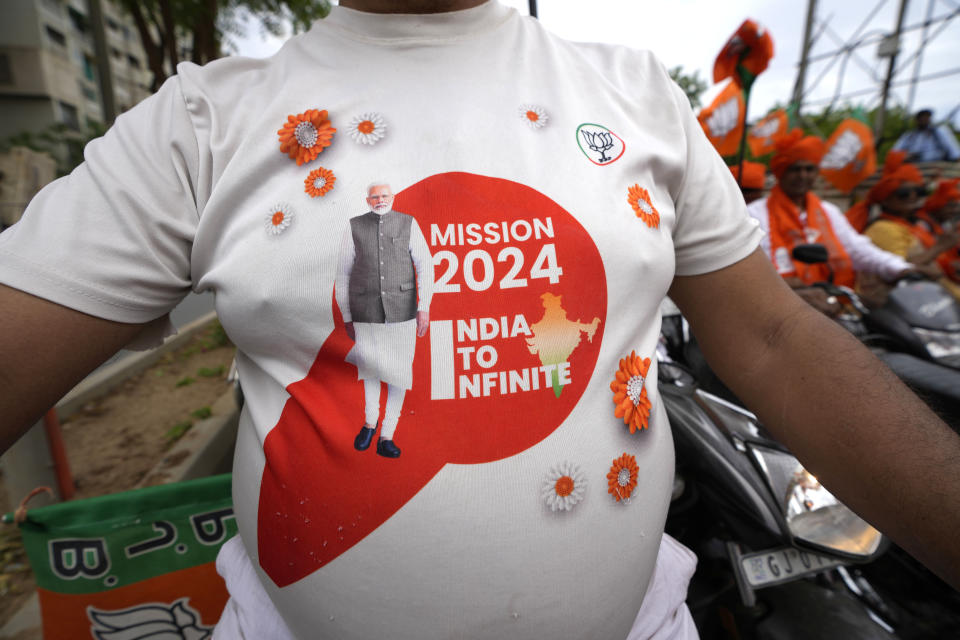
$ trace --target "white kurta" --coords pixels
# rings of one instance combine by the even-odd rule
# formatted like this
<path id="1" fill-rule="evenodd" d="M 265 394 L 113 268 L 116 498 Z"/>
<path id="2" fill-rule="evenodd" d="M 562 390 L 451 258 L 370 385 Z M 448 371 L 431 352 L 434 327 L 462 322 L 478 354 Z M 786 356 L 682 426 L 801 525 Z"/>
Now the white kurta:
<path id="1" fill-rule="evenodd" d="M 356 344 L 346 356 L 346 361 L 356 366 L 359 380 L 378 380 L 397 387 L 408 390 L 412 387 L 412 366 L 416 345 L 416 319 L 405 321 L 388 323 L 353 323 L 356 336 Z M 415 219 L 411 224 L 409 249 L 416 275 L 418 299 L 417 311 L 428 311 L 433 289 L 433 273 L 432 258 L 425 239 Z M 355 259 L 355 250 L 351 228 L 348 224 L 343 238 L 336 282 L 336 298 L 345 322 L 353 321 L 349 306 L 349 288 L 350 276 Z"/>
<path id="2" fill-rule="evenodd" d="M 839 241 L 847 251 L 855 270 L 877 275 L 886 280 L 891 280 L 900 272 L 913 266 L 900 257 L 877 247 L 865 236 L 856 232 L 839 209 L 829 202 L 821 200 L 822 207 Z M 747 210 L 754 219 L 758 221 L 760 228 L 764 233 L 759 245 L 767 256 L 771 256 L 769 229 L 769 213 L 766 197 L 748 204 Z M 790 255 L 775 256 L 774 263 L 780 273 L 792 272 L 794 268 Z M 801 212 L 801 218 L 805 224 L 806 212 Z"/>

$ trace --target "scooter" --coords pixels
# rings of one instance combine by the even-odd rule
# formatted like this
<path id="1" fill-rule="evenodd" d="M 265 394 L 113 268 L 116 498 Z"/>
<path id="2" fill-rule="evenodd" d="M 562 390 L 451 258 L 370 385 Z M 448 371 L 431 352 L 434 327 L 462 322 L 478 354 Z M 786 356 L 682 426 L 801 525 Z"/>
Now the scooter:
<path id="1" fill-rule="evenodd" d="M 671 425 L 677 456 L 676 484 L 665 530 L 697 553 L 699 562 L 687 601 L 703 639 L 726 638 L 790 639 L 795 638 L 910 639 L 951 637 L 948 630 L 960 628 L 960 594 L 954 592 L 829 493 L 761 424 L 710 371 L 685 321 L 675 308 L 665 311 L 658 354 L 658 388 Z"/>
<path id="2" fill-rule="evenodd" d="M 889 291 L 885 301 L 879 308 L 868 309 L 853 290 L 833 284 L 832 279 L 812 286 L 824 289 L 828 295 L 844 302 L 843 311 L 834 319 L 862 342 L 955 429 L 960 431 L 960 304 L 939 284 L 918 276 L 903 279 Z M 809 264 L 827 263 L 827 249 L 821 244 L 796 245 L 791 255 L 797 260 Z"/>
<path id="3" fill-rule="evenodd" d="M 893 614 L 855 567 L 878 558 L 890 546 L 886 538 L 830 494 L 787 450 L 764 430 L 757 417 L 737 403 L 721 396 L 729 391 L 703 389 L 695 369 L 688 366 L 696 347 L 685 321 L 678 315 L 665 316 L 658 356 L 658 388 L 671 425 L 678 457 L 674 496 L 667 521 L 667 532 L 694 550 L 700 561 L 687 600 L 702 638 L 817 638 L 895 639 Z"/>

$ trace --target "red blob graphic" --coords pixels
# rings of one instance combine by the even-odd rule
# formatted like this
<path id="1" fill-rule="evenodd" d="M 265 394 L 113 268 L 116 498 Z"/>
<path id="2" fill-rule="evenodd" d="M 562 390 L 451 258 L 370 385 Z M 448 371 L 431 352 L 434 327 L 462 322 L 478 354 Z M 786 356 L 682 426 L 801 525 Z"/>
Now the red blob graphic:
<path id="1" fill-rule="evenodd" d="M 396 194 L 394 209 L 415 217 L 434 256 L 435 293 L 430 307 L 431 333 L 417 340 L 412 387 L 407 393 L 394 439 L 403 454 L 391 460 L 375 454 L 376 443 L 361 453 L 352 444 L 364 420 L 363 386 L 355 366 L 344 361 L 352 346 L 334 299 L 334 329 L 323 344 L 306 378 L 287 386 L 290 397 L 264 444 L 266 463 L 261 483 L 258 518 L 258 547 L 261 566 L 279 587 L 289 585 L 322 568 L 359 542 L 399 510 L 447 464 L 481 464 L 513 456 L 541 442 L 562 423 L 579 400 L 594 371 L 606 322 L 605 275 L 599 253 L 584 228 L 558 204 L 531 188 L 506 180 L 463 173 L 443 173 L 426 179 Z M 387 402 L 384 384 L 380 407 Z"/>

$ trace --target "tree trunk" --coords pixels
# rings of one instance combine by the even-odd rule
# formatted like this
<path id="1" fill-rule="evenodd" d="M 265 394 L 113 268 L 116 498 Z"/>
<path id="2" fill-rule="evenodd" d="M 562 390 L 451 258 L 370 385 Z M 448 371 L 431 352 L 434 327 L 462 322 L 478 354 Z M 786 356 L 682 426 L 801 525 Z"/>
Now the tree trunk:
<path id="1" fill-rule="evenodd" d="M 169 56 L 171 73 L 176 73 L 176 68 L 179 62 L 179 57 L 177 49 L 176 27 L 174 19 L 173 10 L 170 0 L 159 0 L 163 25 L 162 32 L 165 34 L 167 55 Z"/>
<path id="2" fill-rule="evenodd" d="M 164 68 L 164 54 L 161 45 L 155 42 L 152 37 L 148 26 L 137 0 L 124 2 L 124 6 L 133 18 L 144 49 L 147 55 L 148 65 L 153 75 L 151 86 L 151 91 L 156 92 L 168 76 Z"/>

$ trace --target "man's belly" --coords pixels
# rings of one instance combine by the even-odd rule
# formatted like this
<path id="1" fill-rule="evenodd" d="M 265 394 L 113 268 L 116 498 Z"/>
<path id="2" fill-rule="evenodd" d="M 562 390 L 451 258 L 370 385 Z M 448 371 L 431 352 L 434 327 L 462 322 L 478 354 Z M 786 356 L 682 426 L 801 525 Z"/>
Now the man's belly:
<path id="1" fill-rule="evenodd" d="M 364 484 L 375 483 L 384 463 L 414 463 L 415 457 L 379 461 L 373 452 L 344 451 L 344 455 L 367 455 L 369 466 L 356 467 L 353 488 L 343 486 L 331 503 L 309 510 L 310 490 L 336 474 L 336 460 L 319 465 L 296 486 L 285 486 L 308 500 L 300 510 L 300 500 L 286 500 L 279 511 L 259 502 L 265 459 L 260 439 L 245 413 L 241 423 L 234 473 L 234 498 L 240 533 L 265 586 L 293 632 L 303 638 L 373 639 L 484 638 L 625 638 L 635 618 L 654 567 L 673 477 L 673 450 L 667 420 L 655 401 L 649 429 L 639 433 L 607 428 L 609 395 L 595 394 L 596 399 L 583 398 L 562 426 L 541 443 L 501 460 L 476 464 L 446 464 L 387 517 L 373 527 L 367 519 L 379 514 Z M 632 477 L 616 464 L 625 455 L 636 461 Z M 282 575 L 278 554 L 290 565 L 290 577 L 270 578 Z M 565 476 L 576 480 L 576 493 L 558 479 Z M 524 415 L 517 415 L 515 429 L 524 429 Z M 603 415 L 602 424 L 592 424 L 590 415 Z M 265 511 L 283 526 L 273 529 Z M 312 538 L 314 525 L 328 533 Z M 319 523 L 323 513 L 337 521 Z M 617 501 L 614 494 L 627 495 L 631 498 Z"/>

